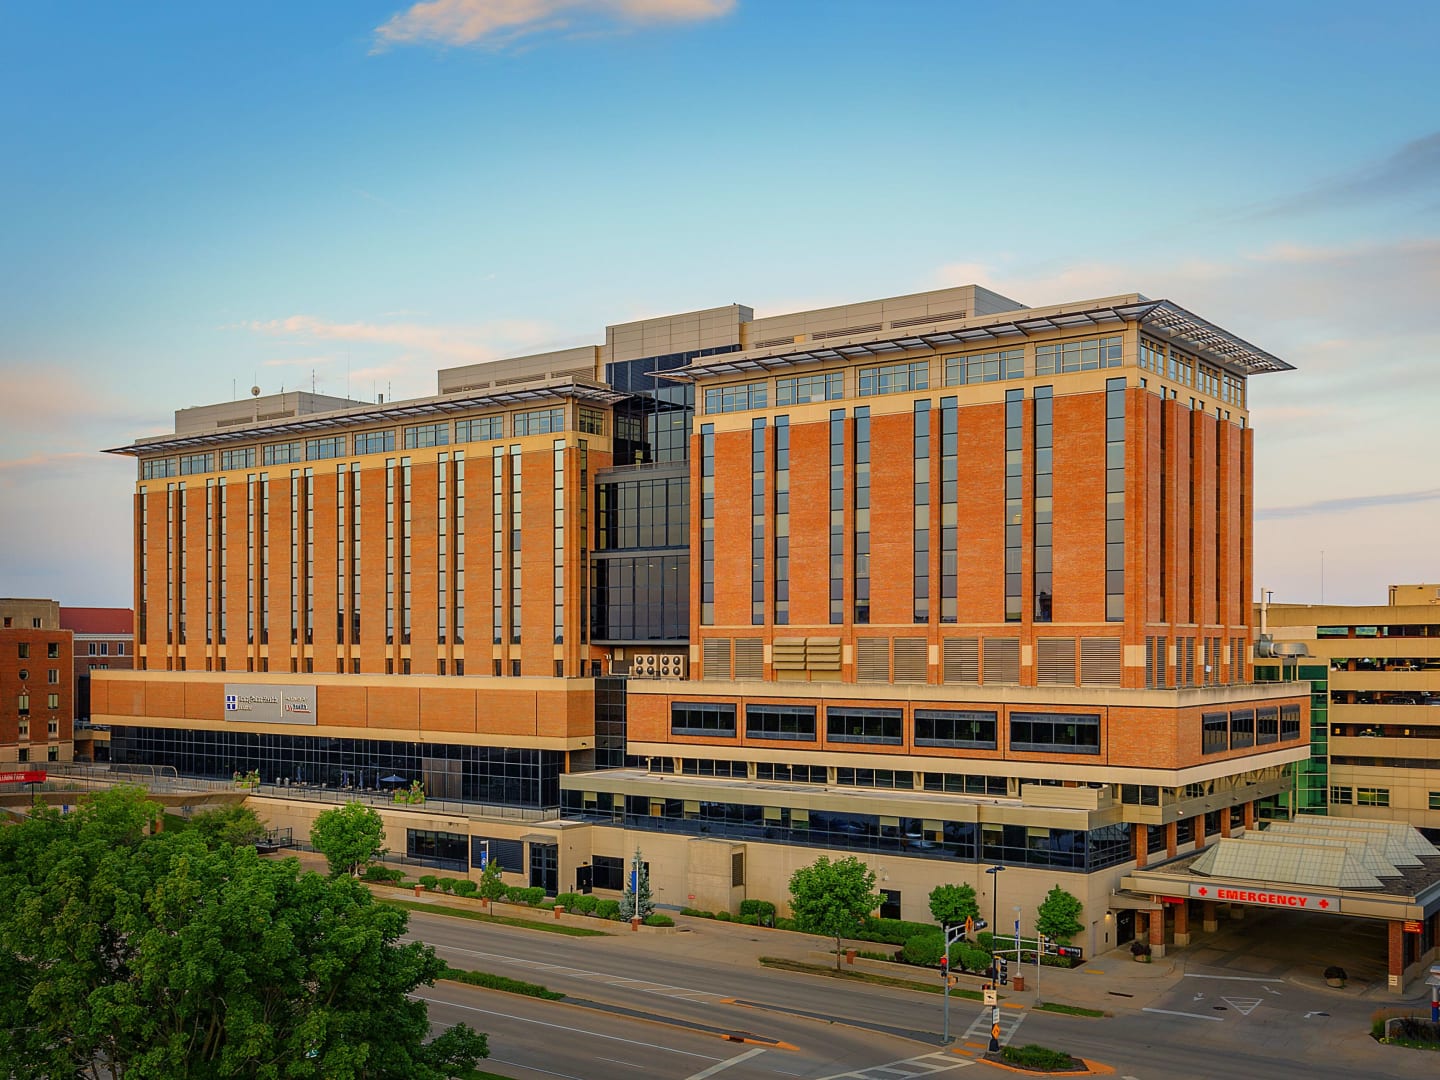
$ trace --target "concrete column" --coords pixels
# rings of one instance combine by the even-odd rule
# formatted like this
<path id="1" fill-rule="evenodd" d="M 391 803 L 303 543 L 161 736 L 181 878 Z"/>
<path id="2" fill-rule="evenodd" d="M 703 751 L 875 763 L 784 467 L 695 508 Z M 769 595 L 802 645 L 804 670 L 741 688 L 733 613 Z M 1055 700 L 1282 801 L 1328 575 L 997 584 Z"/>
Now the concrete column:
<path id="1" fill-rule="evenodd" d="M 1149 914 L 1149 941 L 1154 959 L 1165 956 L 1165 945 L 1164 940 L 1165 914 L 1163 908 L 1154 908 Z"/>
<path id="2" fill-rule="evenodd" d="M 1206 843 L 1206 826 L 1204 813 L 1196 816 L 1195 820 L 1194 843 L 1194 850 L 1198 852 L 1204 850 Z"/>
<path id="3" fill-rule="evenodd" d="M 1132 828 L 1132 849 L 1137 868 L 1144 868 L 1148 861 L 1148 826 L 1141 824 L 1134 824 Z"/>
<path id="4" fill-rule="evenodd" d="M 1220 822 L 1220 837 L 1227 838 L 1231 836 L 1231 807 L 1226 807 L 1221 811 Z"/>
<path id="5" fill-rule="evenodd" d="M 1205 900 L 1201 902 L 1202 930 L 1207 933 L 1215 933 L 1218 929 L 1218 909 L 1215 901 Z"/>
<path id="6" fill-rule="evenodd" d="M 1177 838 L 1177 822 L 1170 822 L 1165 826 L 1166 832 L 1166 840 L 1167 856 L 1171 858 L 1175 857 L 1178 849 Z"/>
<path id="7" fill-rule="evenodd" d="M 1255 805 L 1253 800 L 1244 804 L 1243 808 L 1244 820 L 1244 826 L 1247 831 L 1253 829 L 1255 825 Z"/>
<path id="8" fill-rule="evenodd" d="M 1388 974 L 1393 978 L 1399 977 L 1402 983 L 1405 965 L 1405 938 L 1403 921 L 1391 919 L 1388 923 Z"/>
<path id="9" fill-rule="evenodd" d="M 1190 942 L 1188 901 L 1182 901 L 1181 905 L 1175 906 L 1174 941 L 1177 947 L 1188 945 Z"/>

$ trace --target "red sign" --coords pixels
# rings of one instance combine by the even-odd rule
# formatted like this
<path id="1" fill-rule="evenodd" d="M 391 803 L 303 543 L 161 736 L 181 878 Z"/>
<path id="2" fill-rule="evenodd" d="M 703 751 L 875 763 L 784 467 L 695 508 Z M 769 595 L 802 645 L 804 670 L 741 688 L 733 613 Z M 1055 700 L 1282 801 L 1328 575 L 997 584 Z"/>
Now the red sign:
<path id="1" fill-rule="evenodd" d="M 1324 912 L 1337 912 L 1340 906 L 1337 901 L 1324 897 L 1269 889 L 1237 888 L 1228 886 L 1191 884 L 1190 896 L 1215 901 Z"/>
<path id="2" fill-rule="evenodd" d="M 47 774 L 44 770 L 33 771 L 0 772 L 0 783 L 44 783 L 47 778 Z"/>
<path id="3" fill-rule="evenodd" d="M 1403 928 L 1404 932 L 1408 933 L 1419 934 L 1423 933 L 1423 921 L 1419 920 L 1405 920 Z"/>
<path id="4" fill-rule="evenodd" d="M 1162 904 L 1179 905 L 1185 902 L 1183 898 L 1172 896 L 1161 896 L 1157 898 Z"/>

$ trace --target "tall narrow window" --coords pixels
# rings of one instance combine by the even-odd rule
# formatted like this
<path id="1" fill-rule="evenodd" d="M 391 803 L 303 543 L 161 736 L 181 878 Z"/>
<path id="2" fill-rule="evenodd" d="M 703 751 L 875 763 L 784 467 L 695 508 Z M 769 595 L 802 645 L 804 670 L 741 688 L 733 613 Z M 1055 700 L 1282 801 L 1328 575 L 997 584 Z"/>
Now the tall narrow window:
<path id="1" fill-rule="evenodd" d="M 396 531 L 395 510 L 396 464 L 394 458 L 385 459 L 385 516 L 384 520 L 385 562 L 384 592 L 385 598 L 385 639 L 387 645 L 393 645 L 395 637 L 395 547 Z"/>
<path id="2" fill-rule="evenodd" d="M 465 466 L 464 451 L 456 450 L 453 456 L 454 503 L 453 528 L 454 541 L 453 546 L 453 639 L 455 644 L 463 644 L 465 636 Z M 457 661 L 456 674 L 461 674 Z"/>
<path id="3" fill-rule="evenodd" d="M 765 533 L 766 419 L 757 418 L 752 421 L 751 522 L 751 623 L 758 626 L 764 624 L 765 592 Z"/>
<path id="4" fill-rule="evenodd" d="M 564 640 L 564 564 L 565 527 L 564 486 L 564 465 L 565 439 L 558 439 L 553 441 L 553 600 L 554 604 L 553 637 L 554 644 L 562 644 Z"/>
<path id="5" fill-rule="evenodd" d="M 175 484 L 169 482 L 166 486 L 166 629 L 167 645 L 173 645 L 175 641 L 175 601 L 176 579 L 175 554 L 175 523 L 176 519 L 175 496 Z"/>
<path id="6" fill-rule="evenodd" d="M 1034 485 L 1033 498 L 1034 518 L 1034 622 L 1052 622 L 1053 599 L 1053 387 L 1041 386 L 1034 389 L 1034 447 L 1033 451 Z"/>
<path id="7" fill-rule="evenodd" d="M 436 526 L 436 609 L 437 645 L 448 644 L 450 616 L 450 585 L 449 566 L 450 544 L 450 468 L 448 451 L 437 455 Z"/>
<path id="8" fill-rule="evenodd" d="M 509 628 L 511 644 L 520 644 L 522 635 L 522 605 L 521 601 L 523 505 L 522 466 L 521 446 L 513 443 L 510 448 L 510 504 L 509 508 L 510 530 L 510 592 L 509 597 L 510 615 Z"/>
<path id="9" fill-rule="evenodd" d="M 914 505 L 913 536 L 913 622 L 926 624 L 930 616 L 930 553 L 929 549 L 930 499 L 930 443 L 931 401 L 923 399 L 914 403 L 913 501 Z"/>
<path id="10" fill-rule="evenodd" d="M 841 624 L 844 620 L 844 558 L 843 554 L 844 534 L 844 438 L 845 414 L 843 408 L 830 411 L 829 428 L 829 620 L 831 624 Z"/>
<path id="11" fill-rule="evenodd" d="M 221 646 L 227 644 L 228 634 L 228 589 L 227 585 L 228 565 L 228 491 L 225 477 L 221 476 L 217 483 L 217 496 L 219 509 L 218 576 L 217 605 L 218 641 Z"/>
<path id="12" fill-rule="evenodd" d="M 587 570 L 589 566 L 588 529 L 588 487 L 589 481 L 588 458 L 588 439 L 577 439 L 579 475 L 577 488 L 579 501 L 578 514 L 578 532 L 579 550 L 577 579 L 579 586 L 578 620 L 581 644 L 589 642 L 589 599 Z M 603 416 L 596 422 L 603 431 Z M 688 589 L 688 582 L 683 586 Z"/>
<path id="13" fill-rule="evenodd" d="M 256 586 L 257 518 L 256 479 L 254 474 L 247 474 L 246 485 L 246 601 L 247 644 L 253 646 L 256 642 L 257 628 L 256 621 Z"/>
<path id="14" fill-rule="evenodd" d="M 940 470 L 941 474 L 940 501 L 941 530 L 940 537 L 941 586 L 940 622 L 952 624 L 958 620 L 958 403 L 955 397 L 941 398 L 940 435 Z"/>
<path id="15" fill-rule="evenodd" d="M 775 416 L 774 519 L 774 624 L 785 625 L 789 623 L 789 558 L 790 432 L 788 415 Z"/>
<path id="16" fill-rule="evenodd" d="M 1022 616 L 1023 450 L 1023 390 L 1007 390 L 1005 400 L 1005 497 L 1004 524 L 1005 621 L 1020 621 Z"/>
<path id="17" fill-rule="evenodd" d="M 361 483 L 360 462 L 353 462 L 351 466 L 350 481 L 351 486 L 350 511 L 352 525 L 351 534 L 351 590 L 350 595 L 351 645 L 360 645 L 362 631 L 361 588 L 362 565 L 361 558 L 362 529 Z"/>
<path id="18" fill-rule="evenodd" d="M 344 462 L 336 466 L 336 539 L 335 562 L 336 602 L 335 644 L 343 645 L 345 641 L 346 599 L 349 576 L 346 565 L 347 536 L 349 531 L 347 518 L 348 468 Z"/>
<path id="19" fill-rule="evenodd" d="M 289 639 L 291 646 L 299 642 L 300 614 L 300 590 L 299 586 L 301 549 L 299 521 L 301 503 L 299 470 L 289 470 L 289 530 L 288 535 L 290 596 Z"/>
<path id="20" fill-rule="evenodd" d="M 700 521 L 701 537 L 701 578 L 700 617 L 701 625 L 714 625 L 715 613 L 715 440 L 713 424 L 702 424 L 701 429 L 701 459 L 700 463 L 701 481 Z"/>
<path id="21" fill-rule="evenodd" d="M 402 457 L 400 470 L 401 488 L 401 521 L 400 538 L 401 542 L 400 615 L 401 643 L 407 645 L 411 643 L 412 625 L 412 528 L 413 524 L 412 507 L 412 462 L 410 457 Z"/>
<path id="22" fill-rule="evenodd" d="M 314 468 L 305 468 L 302 479 L 303 484 L 305 572 L 304 577 L 305 588 L 303 613 L 304 619 L 302 640 L 307 645 L 312 645 L 314 636 L 314 569 L 315 565 L 314 538 L 315 513 L 314 506 Z"/>
<path id="23" fill-rule="evenodd" d="M 492 644 L 499 645 L 504 639 L 506 609 L 504 598 L 506 537 L 505 526 L 505 447 L 497 444 L 492 451 Z"/>
<path id="24" fill-rule="evenodd" d="M 1126 379 L 1117 377 L 1106 381 L 1106 621 L 1123 622 L 1125 615 L 1125 443 Z"/>
<path id="25" fill-rule="evenodd" d="M 188 598 L 187 571 L 187 526 L 186 483 L 180 481 L 177 485 L 176 500 L 176 508 L 178 537 L 175 553 L 175 561 L 176 589 L 178 600 L 176 622 L 176 643 L 182 645 L 187 644 L 187 602 Z"/>
<path id="26" fill-rule="evenodd" d="M 1169 572 L 1170 492 L 1169 463 L 1170 413 L 1162 388 L 1159 431 L 1159 470 L 1158 589 L 1161 611 L 1161 622 L 1168 622 L 1171 618 L 1169 587 Z"/>
<path id="27" fill-rule="evenodd" d="M 854 432 L 854 470 L 853 474 L 854 496 L 854 623 L 867 625 L 870 621 L 871 580 L 870 571 L 871 537 L 871 441 L 870 412 L 868 406 L 855 409 Z"/>
<path id="28" fill-rule="evenodd" d="M 205 498 L 204 529 L 205 539 L 204 608 L 205 644 L 209 646 L 214 644 L 214 607 L 215 591 L 214 587 L 215 553 L 214 531 L 215 521 L 215 480 L 210 478 L 205 481 Z"/>
<path id="29" fill-rule="evenodd" d="M 270 622 L 269 602 L 271 574 L 270 509 L 270 481 L 268 472 L 260 472 L 259 477 L 259 516 L 258 527 L 260 558 L 260 566 L 256 584 L 256 600 L 259 640 L 261 645 L 268 645 Z"/>
<path id="30" fill-rule="evenodd" d="M 1238 470 L 1233 484 L 1237 509 L 1236 517 L 1239 531 L 1236 548 L 1237 554 L 1247 551 L 1246 529 L 1249 518 L 1247 504 L 1248 491 L 1247 487 L 1248 473 L 1244 422 L 1242 417 L 1240 436 Z M 1241 557 L 1236 560 L 1239 564 L 1239 590 L 1236 609 L 1245 623 L 1249 621 L 1245 614 L 1249 609 L 1250 588 L 1247 562 Z M 1243 652 L 1238 661 L 1238 669 L 1243 673 L 1245 660 Z"/>
<path id="31" fill-rule="evenodd" d="M 147 640 L 148 622 L 148 511 L 147 486 L 141 485 L 138 490 L 137 500 L 139 541 L 138 545 L 139 589 L 137 616 L 137 644 L 142 644 Z"/>

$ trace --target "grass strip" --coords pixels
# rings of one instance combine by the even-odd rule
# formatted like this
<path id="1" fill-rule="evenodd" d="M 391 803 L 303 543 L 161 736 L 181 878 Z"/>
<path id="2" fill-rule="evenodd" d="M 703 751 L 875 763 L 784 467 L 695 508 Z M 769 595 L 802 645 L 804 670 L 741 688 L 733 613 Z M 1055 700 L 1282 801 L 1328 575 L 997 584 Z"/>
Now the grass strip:
<path id="1" fill-rule="evenodd" d="M 561 992 L 553 991 L 541 985 L 522 981 L 482 971 L 457 969 L 447 965 L 439 978 L 495 990 L 552 1001 L 563 1000 L 566 995 Z"/>
<path id="2" fill-rule="evenodd" d="M 1102 1018 L 1108 1015 L 1104 1011 L 1052 1002 L 1046 1002 L 1033 1006 L 1034 1010 L 1086 1017 Z"/>
<path id="3" fill-rule="evenodd" d="M 943 986 L 936 983 L 922 983 L 900 978 L 857 971 L 838 971 L 831 966 L 811 964 L 787 959 L 761 956 L 760 963 L 764 966 L 782 970 L 792 971 L 872 984 L 936 994 L 943 993 Z M 951 996 L 978 1001 L 983 1001 L 983 993 L 974 990 L 951 988 Z"/>
<path id="4" fill-rule="evenodd" d="M 443 906 L 405 900 L 376 897 L 378 903 L 421 912 L 540 931 L 576 937 L 606 936 L 604 931 L 566 925 L 561 923 L 522 919 L 477 912 L 460 910 Z"/>

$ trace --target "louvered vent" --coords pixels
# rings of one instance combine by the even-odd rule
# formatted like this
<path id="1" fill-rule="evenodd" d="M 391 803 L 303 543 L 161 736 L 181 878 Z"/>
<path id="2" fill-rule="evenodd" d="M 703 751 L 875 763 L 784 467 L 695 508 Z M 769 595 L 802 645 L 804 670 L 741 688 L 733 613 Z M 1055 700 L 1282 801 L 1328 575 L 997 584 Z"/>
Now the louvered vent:
<path id="1" fill-rule="evenodd" d="M 811 671 L 830 672 L 839 672 L 841 665 L 841 645 L 839 637 L 811 637 L 806 640 L 806 665 Z"/>
<path id="2" fill-rule="evenodd" d="M 856 682 L 885 683 L 890 682 L 889 661 L 889 639 L 882 637 L 863 637 L 856 640 Z"/>
<path id="3" fill-rule="evenodd" d="M 881 323 L 817 331 L 810 333 L 811 340 L 817 341 L 860 334 L 878 332 L 883 328 Z"/>
<path id="4" fill-rule="evenodd" d="M 928 682 L 928 642 L 922 638 L 897 638 L 894 642 L 894 682 L 899 683 L 916 683 L 923 684 Z"/>
<path id="5" fill-rule="evenodd" d="M 1145 651 L 1145 665 L 1146 687 L 1150 688 L 1155 686 L 1155 656 L 1156 640 L 1153 635 L 1146 637 Z"/>
<path id="6" fill-rule="evenodd" d="M 785 336 L 756 342 L 749 348 L 764 348 L 785 345 L 790 345 L 795 343 L 795 336 Z"/>
<path id="7" fill-rule="evenodd" d="M 703 660 L 703 678 L 707 680 L 731 678 L 731 639 L 704 639 L 702 656 Z"/>
<path id="8" fill-rule="evenodd" d="M 755 638 L 735 639 L 735 679 L 763 679 L 763 648 L 761 639 Z"/>
<path id="9" fill-rule="evenodd" d="M 1088 638 L 1081 638 L 1081 684 L 1085 685 L 1117 687 L 1121 685 L 1121 641 L 1115 638 Z"/>
<path id="10" fill-rule="evenodd" d="M 939 322 L 954 319 L 963 319 L 967 317 L 965 310 L 931 314 L 901 319 L 891 320 L 889 326 L 894 329 Z"/>
<path id="11" fill-rule="evenodd" d="M 951 638 L 944 641 L 944 682 L 952 683 L 975 684 L 979 682 L 979 638 Z"/>
<path id="12" fill-rule="evenodd" d="M 785 671 L 804 670 L 806 666 L 806 638 L 775 638 L 772 643 L 772 666 L 777 671 Z"/>
<path id="13" fill-rule="evenodd" d="M 985 638 L 983 644 L 983 675 L 985 684 L 1004 684 L 1015 685 L 1019 683 L 1019 638 Z"/>
<path id="14" fill-rule="evenodd" d="M 1168 637 L 1160 634 L 1156 639 L 1156 648 L 1154 656 L 1154 673 L 1153 680 L 1156 687 L 1166 687 Z"/>
<path id="15" fill-rule="evenodd" d="M 1195 639 L 1191 637 L 1183 638 L 1184 656 L 1184 686 L 1195 686 Z"/>
<path id="16" fill-rule="evenodd" d="M 1074 686 L 1076 681 L 1075 652 L 1075 638 L 1040 638 L 1037 642 L 1037 685 Z"/>

